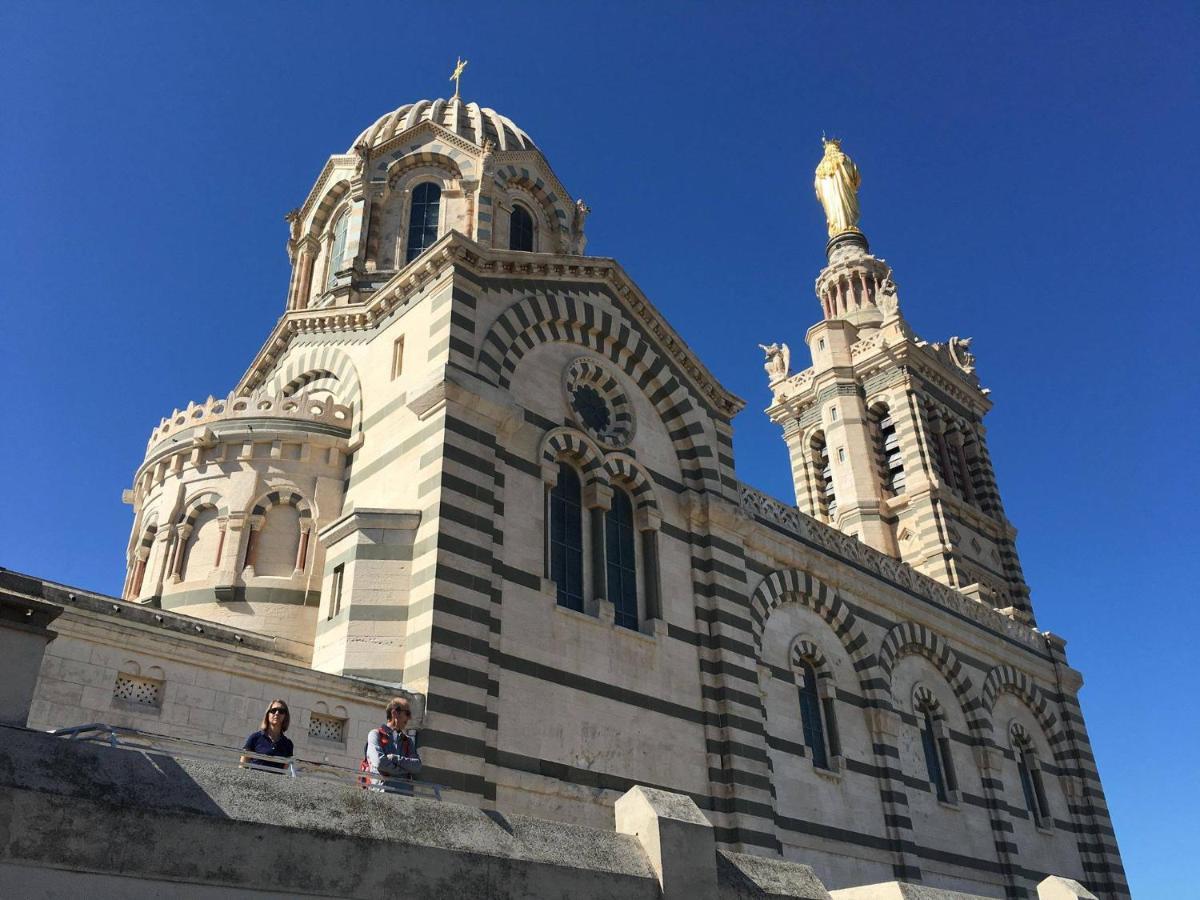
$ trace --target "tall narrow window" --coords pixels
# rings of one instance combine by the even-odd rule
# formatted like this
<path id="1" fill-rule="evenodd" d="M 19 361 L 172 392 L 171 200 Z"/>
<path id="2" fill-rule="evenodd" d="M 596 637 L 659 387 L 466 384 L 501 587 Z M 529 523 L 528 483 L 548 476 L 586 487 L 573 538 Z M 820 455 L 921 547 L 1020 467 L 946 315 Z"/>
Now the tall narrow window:
<path id="1" fill-rule="evenodd" d="M 896 495 L 904 493 L 906 480 L 901 450 L 895 422 L 887 406 L 882 403 L 872 409 L 872 418 L 876 426 L 877 456 L 881 479 L 885 489 Z"/>
<path id="2" fill-rule="evenodd" d="M 344 564 L 340 564 L 334 567 L 333 573 L 331 591 L 331 600 L 329 610 L 328 618 L 332 619 L 340 613 L 342 603 L 344 574 Z"/>
<path id="3" fill-rule="evenodd" d="M 413 189 L 406 249 L 406 262 L 410 262 L 438 240 L 439 213 L 441 189 L 436 183 L 424 182 Z"/>
<path id="4" fill-rule="evenodd" d="M 926 708 L 921 715 L 920 725 L 922 742 L 927 770 L 929 780 L 935 791 L 938 800 L 944 802 L 948 801 L 947 787 L 940 756 L 940 750 L 934 726 L 934 720 L 930 711 Z"/>
<path id="5" fill-rule="evenodd" d="M 812 438 L 810 444 L 812 463 L 817 476 L 817 493 L 818 511 L 825 520 L 832 522 L 836 516 L 837 508 L 837 502 L 835 494 L 831 462 L 823 432 L 817 432 Z"/>
<path id="6" fill-rule="evenodd" d="M 339 217 L 334 226 L 326 280 L 327 289 L 334 286 L 336 280 L 336 275 L 344 266 L 343 258 L 345 254 L 349 213 L 345 212 Z"/>
<path id="7" fill-rule="evenodd" d="M 549 529 L 550 577 L 557 585 L 557 604 L 578 611 L 583 611 L 583 554 L 581 486 L 579 477 L 573 468 L 565 463 L 560 463 L 556 485 L 550 492 Z"/>
<path id="8" fill-rule="evenodd" d="M 800 660 L 797 665 L 801 683 L 798 688 L 804 742 L 811 752 L 814 766 L 824 769 L 829 769 L 829 763 L 825 733 L 822 720 L 822 704 L 817 689 L 817 677 L 813 667 L 807 660 Z"/>
<path id="9" fill-rule="evenodd" d="M 533 218 L 527 210 L 518 205 L 514 205 L 510 218 L 510 238 L 509 249 L 514 250 L 532 252 L 534 248 L 534 231 Z"/>
<path id="10" fill-rule="evenodd" d="M 1050 820 L 1049 811 L 1039 764 L 1031 744 L 1027 740 L 1018 742 L 1015 746 L 1019 775 L 1026 805 L 1036 825 L 1040 827 L 1046 827 Z"/>
<path id="11" fill-rule="evenodd" d="M 617 625 L 637 630 L 638 625 L 636 561 L 632 503 L 628 495 L 621 489 L 614 489 L 612 505 L 605 516 L 605 534 L 607 557 L 607 585 L 611 601 L 615 608 L 615 621 Z"/>
<path id="12" fill-rule="evenodd" d="M 395 341 L 393 347 L 393 351 L 391 377 L 393 380 L 397 378 L 402 374 L 404 357 L 404 336 L 400 336 Z"/>

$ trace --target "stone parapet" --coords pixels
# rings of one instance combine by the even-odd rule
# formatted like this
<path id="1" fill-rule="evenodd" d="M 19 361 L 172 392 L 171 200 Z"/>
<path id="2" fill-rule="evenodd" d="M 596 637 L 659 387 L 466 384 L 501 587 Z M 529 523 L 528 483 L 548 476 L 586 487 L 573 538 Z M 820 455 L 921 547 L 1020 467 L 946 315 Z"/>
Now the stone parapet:
<path id="1" fill-rule="evenodd" d="M 147 447 L 147 456 L 152 455 L 155 448 L 168 439 L 177 439 L 184 433 L 204 441 L 203 432 L 193 434 L 192 429 L 211 426 L 218 423 L 265 418 L 306 424 L 311 429 L 342 437 L 349 437 L 352 421 L 351 407 L 339 404 L 331 398 L 312 395 L 272 395 L 256 394 L 242 397 L 232 393 L 225 397 L 215 398 L 211 396 L 201 403 L 191 403 L 183 410 L 177 409 L 163 419 L 151 434 Z"/>

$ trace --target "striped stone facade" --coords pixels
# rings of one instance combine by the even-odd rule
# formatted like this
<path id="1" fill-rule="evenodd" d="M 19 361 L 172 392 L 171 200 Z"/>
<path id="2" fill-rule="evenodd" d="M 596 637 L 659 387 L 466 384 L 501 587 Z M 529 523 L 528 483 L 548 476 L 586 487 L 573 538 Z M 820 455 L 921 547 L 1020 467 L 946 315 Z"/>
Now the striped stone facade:
<path id="1" fill-rule="evenodd" d="M 463 114 L 444 103 L 380 119 L 348 155 L 333 157 L 303 207 L 291 217 L 294 272 L 286 311 L 230 399 L 305 397 L 344 412 L 335 425 L 312 413 L 274 422 L 307 448 L 294 460 L 274 449 L 236 453 L 246 486 L 153 450 L 132 497 L 138 517 L 130 544 L 130 577 L 154 578 L 145 565 L 164 522 L 190 527 L 201 505 L 245 529 L 283 503 L 297 508 L 311 548 L 287 584 L 307 584 L 288 647 L 323 674 L 399 685 L 425 697 L 420 739 L 426 774 L 460 802 L 582 824 L 609 826 L 615 799 L 637 783 L 691 796 L 728 848 L 803 861 L 833 887 L 897 879 L 1003 897 L 1029 897 L 1048 873 L 1076 878 L 1104 898 L 1129 895 L 1078 703 L 1079 675 L 1068 666 L 1061 639 L 1033 629 L 1027 593 L 991 472 L 981 420 L 989 405 L 958 348 L 917 341 L 896 311 L 828 319 L 808 332 L 815 367 L 776 382 L 770 415 L 782 425 L 792 455 L 797 507 L 766 497 L 736 479 L 732 419 L 744 404 L 724 390 L 614 260 L 581 256 L 583 215 L 526 135 L 495 118 L 511 146 L 495 146 L 478 109 Z M 580 475 L 586 598 L 582 610 L 560 606 L 550 567 L 548 502 L 564 464 Z M 241 598 L 212 594 L 196 614 L 262 632 L 259 608 L 273 601 L 238 540 L 220 564 Z M 406 266 L 385 250 L 421 178 L 441 184 L 444 211 L 439 240 Z M 636 628 L 617 624 L 608 521 L 619 491 L 633 506 Z M 800 723 L 796 667 L 802 659 L 816 670 L 831 761 L 819 767 Z M 1036 753 L 1050 815 L 1034 821 L 1023 797 L 1011 735 L 1017 727 Z M 939 801 L 921 753 L 921 710 L 933 709 L 955 790 Z M 842 259 L 825 309 L 834 313 L 885 290 L 890 278 L 854 279 L 853 260 Z M 506 211 L 516 202 L 535 207 L 540 238 L 534 253 L 504 249 Z M 817 429 L 832 456 L 837 520 L 821 523 L 821 475 L 810 449 Z M 878 436 L 885 410 L 904 458 L 904 491 L 891 491 Z M 609 405 L 611 427 L 595 428 L 571 401 L 581 384 Z M 349 210 L 344 268 L 327 277 L 334 220 Z M 168 595 L 131 589 L 129 599 L 154 604 Z M 187 437 L 206 453 L 210 435 L 195 425 Z M 214 417 L 211 436 L 235 432 Z M 957 435 L 944 450 L 932 435 Z"/>

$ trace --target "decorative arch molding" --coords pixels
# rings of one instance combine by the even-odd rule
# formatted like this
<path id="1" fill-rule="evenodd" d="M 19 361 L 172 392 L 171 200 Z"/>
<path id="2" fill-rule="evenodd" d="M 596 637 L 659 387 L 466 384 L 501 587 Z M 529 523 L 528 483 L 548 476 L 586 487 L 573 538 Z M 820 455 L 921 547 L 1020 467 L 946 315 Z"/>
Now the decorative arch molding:
<path id="1" fill-rule="evenodd" d="M 552 485 L 557 479 L 557 464 L 561 458 L 571 459 L 579 465 L 583 472 L 585 483 L 590 486 L 603 480 L 604 468 L 604 461 L 602 453 L 596 444 L 589 438 L 576 430 L 564 427 L 550 430 L 543 438 L 540 450 L 540 456 L 545 480 Z"/>
<path id="2" fill-rule="evenodd" d="M 196 520 L 202 511 L 207 508 L 215 508 L 219 517 L 227 518 L 229 514 L 228 505 L 216 491 L 206 491 L 186 501 L 183 506 L 177 525 L 194 526 Z"/>
<path id="3" fill-rule="evenodd" d="M 685 480 L 721 493 L 722 489 L 715 463 L 705 470 L 701 463 L 704 458 L 712 460 L 712 449 L 706 444 L 696 445 L 692 435 L 704 435 L 701 407 L 642 333 L 618 310 L 608 309 L 581 297 L 562 297 L 548 293 L 517 300 L 496 318 L 482 342 L 476 368 L 485 379 L 506 391 L 522 358 L 538 345 L 560 341 L 591 349 L 620 368 L 650 399 L 670 435 Z"/>
<path id="4" fill-rule="evenodd" d="M 331 220 L 332 214 L 344 197 L 349 193 L 350 185 L 348 180 L 343 179 L 330 186 L 318 204 L 313 214 L 308 231 L 309 236 L 317 237 L 324 232 Z"/>
<path id="5" fill-rule="evenodd" d="M 831 678 L 832 672 L 827 660 L 816 642 L 801 635 L 793 640 L 789 653 L 789 664 L 795 672 L 801 662 L 807 662 L 813 667 L 818 679 Z"/>
<path id="6" fill-rule="evenodd" d="M 387 165 L 385 179 L 389 188 L 394 188 L 405 175 L 416 169 L 427 167 L 440 171 L 450 180 L 460 181 L 465 177 L 463 169 L 458 160 L 443 153 L 423 149 L 399 157 Z"/>
<path id="7" fill-rule="evenodd" d="M 561 204 L 560 198 L 549 190 L 541 178 L 536 178 L 526 169 L 511 164 L 498 167 L 495 173 L 495 181 L 505 192 L 516 186 L 531 196 L 540 205 L 551 230 L 557 237 L 558 246 L 552 249 L 557 252 L 567 252 L 569 241 L 569 229 L 571 217 Z M 552 248 L 546 247 L 542 252 L 550 252 Z"/>
<path id="8" fill-rule="evenodd" d="M 880 699 L 880 692 L 868 675 L 876 661 L 868 651 L 869 642 L 865 632 L 848 604 L 843 601 L 836 590 L 809 573 L 798 569 L 775 571 L 762 579 L 751 596 L 750 607 L 753 640 L 756 658 L 761 662 L 763 637 L 767 620 L 774 609 L 785 602 L 797 602 L 820 616 L 833 631 L 852 661 L 865 697 L 872 700 Z"/>
<path id="9" fill-rule="evenodd" d="M 929 660 L 948 682 L 965 714 L 972 731 L 985 732 L 989 730 L 987 719 L 979 714 L 982 704 L 974 695 L 973 686 L 964 665 L 941 635 L 916 622 L 908 621 L 894 626 L 885 636 L 878 655 L 879 667 L 885 678 L 889 695 L 892 688 L 892 676 L 895 665 L 904 657 L 910 655 L 920 655 Z"/>
<path id="10" fill-rule="evenodd" d="M 627 455 L 613 453 L 604 458 L 604 470 L 610 481 L 623 482 L 630 487 L 635 506 L 639 511 L 644 511 L 657 515 L 661 514 L 655 494 L 652 481 L 642 466 Z"/>
<path id="11" fill-rule="evenodd" d="M 320 379 L 332 378 L 338 387 L 333 392 L 337 403 L 352 408 L 353 428 L 359 432 L 363 429 L 361 387 L 356 367 L 350 357 L 337 347 L 320 345 L 302 348 L 284 357 L 264 382 L 267 393 L 293 396 L 308 384 Z"/>
<path id="12" fill-rule="evenodd" d="M 302 530 L 310 526 L 313 518 L 311 504 L 299 493 L 286 487 L 279 487 L 272 490 L 260 498 L 251 509 L 250 517 L 263 517 L 272 507 L 288 505 L 293 506 L 297 509 Z"/>
<path id="13" fill-rule="evenodd" d="M 1000 694 L 1007 693 L 1014 695 L 1028 707 L 1038 722 L 1051 746 L 1055 747 L 1061 738 L 1060 729 L 1058 720 L 1045 696 L 1045 692 L 1035 684 L 1033 680 L 1023 672 L 1010 665 L 999 665 L 992 668 L 986 676 L 982 690 L 982 707 L 991 716 Z"/>

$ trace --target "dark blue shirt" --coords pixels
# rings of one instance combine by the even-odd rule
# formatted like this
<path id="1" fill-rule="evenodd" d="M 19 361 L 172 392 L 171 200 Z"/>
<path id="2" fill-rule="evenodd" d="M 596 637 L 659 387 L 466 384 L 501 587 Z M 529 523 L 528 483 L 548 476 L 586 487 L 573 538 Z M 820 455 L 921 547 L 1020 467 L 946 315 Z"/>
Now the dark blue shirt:
<path id="1" fill-rule="evenodd" d="M 282 757 L 293 757 L 293 743 L 284 735 L 275 743 L 264 731 L 259 730 L 249 736 L 243 746 L 243 750 L 263 755 Z M 283 769 L 287 767 L 285 763 L 276 763 L 260 760 L 250 760 L 251 766 Z"/>

